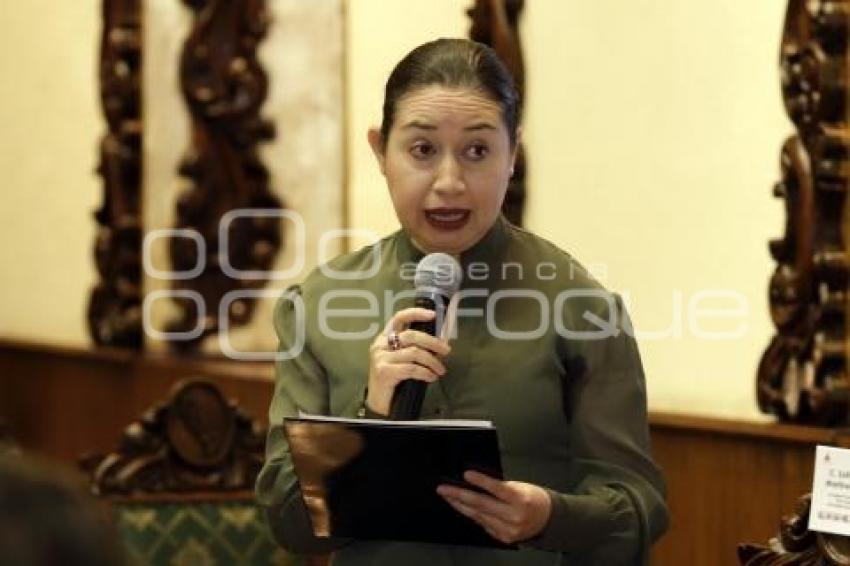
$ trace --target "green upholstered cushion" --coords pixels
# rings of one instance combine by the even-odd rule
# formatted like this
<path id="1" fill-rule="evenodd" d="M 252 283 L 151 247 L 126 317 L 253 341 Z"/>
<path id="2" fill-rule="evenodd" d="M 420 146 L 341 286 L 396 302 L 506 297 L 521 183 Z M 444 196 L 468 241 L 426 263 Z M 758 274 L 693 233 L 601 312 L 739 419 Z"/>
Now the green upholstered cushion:
<path id="1" fill-rule="evenodd" d="M 139 564 L 159 566 L 189 566 L 270 565 L 293 566 L 303 563 L 298 557 L 288 554 L 276 544 L 272 537 L 264 515 L 253 501 L 226 501 L 222 502 L 136 503 L 118 503 L 114 506 L 120 534 L 132 559 Z"/>

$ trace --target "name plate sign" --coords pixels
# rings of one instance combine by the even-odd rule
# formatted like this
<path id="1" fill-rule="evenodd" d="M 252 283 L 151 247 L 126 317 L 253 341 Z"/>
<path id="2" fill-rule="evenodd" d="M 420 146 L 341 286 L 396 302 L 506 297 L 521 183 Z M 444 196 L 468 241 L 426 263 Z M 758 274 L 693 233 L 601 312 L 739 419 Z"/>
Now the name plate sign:
<path id="1" fill-rule="evenodd" d="M 808 526 L 810 530 L 841 535 L 850 536 L 850 450 L 826 446 L 817 446 L 811 506 Z"/>

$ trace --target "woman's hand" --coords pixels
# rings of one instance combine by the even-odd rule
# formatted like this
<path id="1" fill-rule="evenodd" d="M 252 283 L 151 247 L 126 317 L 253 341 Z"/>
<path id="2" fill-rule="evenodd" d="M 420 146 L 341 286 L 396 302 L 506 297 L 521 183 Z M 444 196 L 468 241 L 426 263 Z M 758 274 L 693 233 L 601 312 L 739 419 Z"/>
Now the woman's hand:
<path id="1" fill-rule="evenodd" d="M 534 484 L 511 481 L 502 481 L 475 471 L 467 471 L 463 478 L 470 483 L 485 490 L 487 494 L 443 484 L 437 488 L 437 492 L 456 510 L 478 523 L 495 539 L 507 544 L 511 544 L 534 537 L 542 531 L 548 522 L 551 511 L 551 500 L 548 493 L 542 488 Z"/>
<path id="2" fill-rule="evenodd" d="M 447 371 L 441 361 L 450 351 L 450 347 L 443 341 L 426 333 L 407 328 L 412 322 L 433 320 L 435 312 L 420 308 L 407 308 L 396 313 L 388 323 L 384 332 L 377 336 L 370 348 L 370 363 L 366 403 L 370 410 L 388 416 L 394 389 L 400 381 L 411 378 L 433 383 Z M 393 350 L 387 337 L 394 331 L 398 337 L 398 348 Z"/>

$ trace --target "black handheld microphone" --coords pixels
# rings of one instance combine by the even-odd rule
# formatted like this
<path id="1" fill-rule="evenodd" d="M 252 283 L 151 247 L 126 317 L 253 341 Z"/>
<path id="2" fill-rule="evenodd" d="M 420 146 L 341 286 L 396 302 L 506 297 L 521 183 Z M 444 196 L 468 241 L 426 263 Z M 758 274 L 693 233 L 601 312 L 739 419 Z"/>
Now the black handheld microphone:
<path id="1" fill-rule="evenodd" d="M 462 269 L 456 259 L 446 253 L 433 253 L 424 257 L 417 266 L 414 280 L 415 288 L 415 306 L 435 311 L 435 318 L 429 321 L 411 323 L 410 328 L 435 336 L 439 335 L 446 316 L 446 311 L 449 301 L 459 288 L 462 280 Z M 396 386 L 390 406 L 390 420 L 415 420 L 419 418 L 428 383 L 415 379 L 405 379 Z"/>

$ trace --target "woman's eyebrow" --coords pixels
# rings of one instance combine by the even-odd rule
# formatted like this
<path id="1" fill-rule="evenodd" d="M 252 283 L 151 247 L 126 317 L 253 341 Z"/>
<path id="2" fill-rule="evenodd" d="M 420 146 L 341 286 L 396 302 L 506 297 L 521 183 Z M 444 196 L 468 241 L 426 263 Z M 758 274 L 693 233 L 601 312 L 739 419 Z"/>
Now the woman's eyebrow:
<path id="1" fill-rule="evenodd" d="M 492 124 L 488 122 L 482 122 L 473 124 L 464 128 L 464 130 L 468 131 L 487 130 L 497 130 L 498 128 Z"/>
<path id="2" fill-rule="evenodd" d="M 417 120 L 412 120 L 402 126 L 402 129 L 419 129 L 433 131 L 439 128 L 434 124 Z M 466 131 L 495 130 L 499 129 L 491 123 L 487 122 L 478 122 L 480 123 L 475 123 L 463 128 Z"/>
<path id="3" fill-rule="evenodd" d="M 401 129 L 409 129 L 413 128 L 414 129 L 435 130 L 438 129 L 436 125 L 416 120 L 412 120 L 404 125 Z"/>

